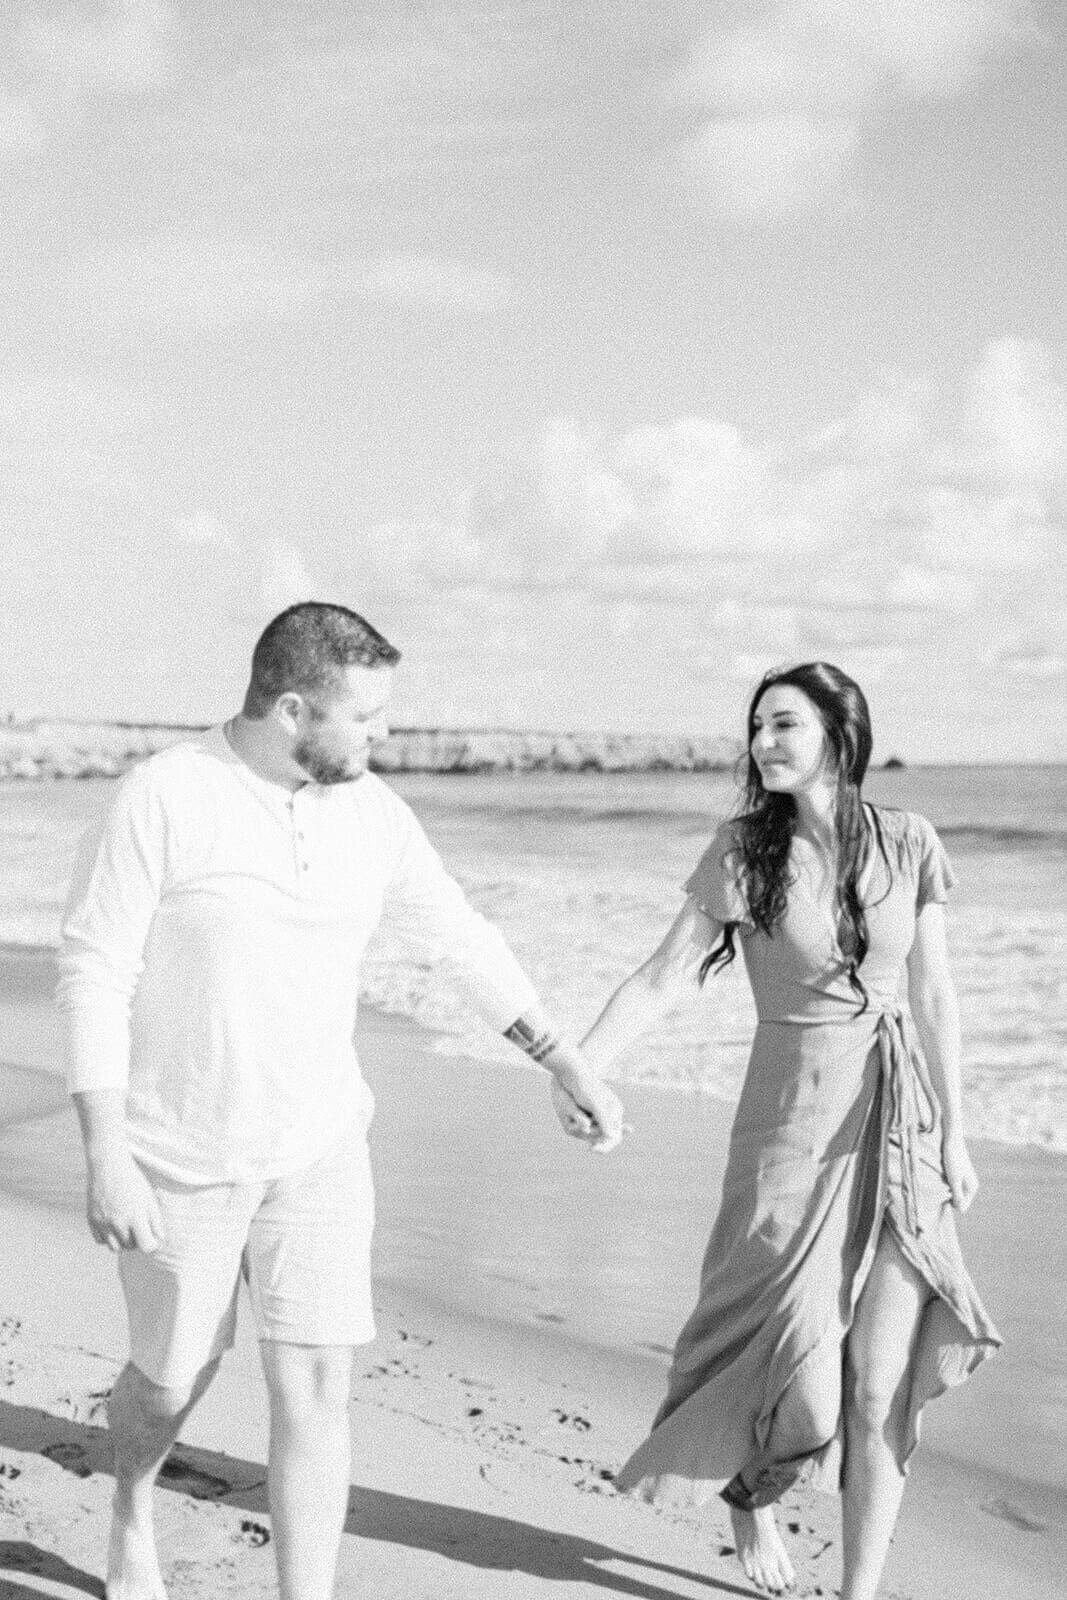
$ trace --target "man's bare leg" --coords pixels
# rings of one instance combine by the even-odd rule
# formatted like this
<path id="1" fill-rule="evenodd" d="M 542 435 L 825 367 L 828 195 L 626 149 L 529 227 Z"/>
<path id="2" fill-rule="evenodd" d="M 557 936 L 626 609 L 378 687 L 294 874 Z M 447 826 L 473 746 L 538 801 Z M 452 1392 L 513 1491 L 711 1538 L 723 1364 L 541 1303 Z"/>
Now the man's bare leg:
<path id="1" fill-rule="evenodd" d="M 337 1560 L 347 1507 L 351 1454 L 348 1410 L 353 1352 L 349 1346 L 307 1346 L 263 1340 L 261 1349 L 271 1408 L 268 1487 L 281 1600 L 332 1600 Z"/>
<path id="2" fill-rule="evenodd" d="M 840 1600 L 875 1600 L 902 1498 L 905 1479 L 898 1465 L 910 1385 L 910 1370 L 919 1326 L 931 1290 L 904 1258 L 887 1226 L 883 1225 L 872 1269 L 862 1293 L 846 1347 L 845 1450 L 843 1489 L 843 1581 Z"/>
<path id="3" fill-rule="evenodd" d="M 206 1365 L 191 1384 L 180 1388 L 165 1388 L 154 1383 L 130 1363 L 120 1373 L 108 1401 L 107 1414 L 113 1442 L 115 1485 L 105 1593 L 108 1600 L 166 1600 L 155 1544 L 152 1508 L 153 1488 L 159 1470 L 192 1409 L 208 1387 L 218 1368 L 217 1360 Z"/>

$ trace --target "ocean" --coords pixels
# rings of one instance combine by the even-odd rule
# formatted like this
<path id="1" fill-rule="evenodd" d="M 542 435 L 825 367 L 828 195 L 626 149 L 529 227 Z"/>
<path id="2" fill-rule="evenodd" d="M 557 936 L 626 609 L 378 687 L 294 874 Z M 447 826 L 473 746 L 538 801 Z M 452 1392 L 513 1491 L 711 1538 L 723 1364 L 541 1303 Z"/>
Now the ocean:
<path id="1" fill-rule="evenodd" d="M 720 818 L 733 811 L 737 792 L 729 775 L 685 773 L 394 775 L 388 780 L 415 808 L 431 837 L 475 904 L 501 928 L 554 1013 L 576 1031 L 587 1026 L 616 984 L 655 946 L 681 903 L 680 888 Z M 965 1111 L 969 1133 L 999 1142 L 1067 1150 L 1067 1000 L 1064 993 L 1064 868 L 1067 857 L 1067 766 L 1042 767 L 932 767 L 873 772 L 865 790 L 871 801 L 923 812 L 939 830 L 959 877 L 949 916 L 950 944 L 963 1015 Z M 113 780 L 0 783 L 0 943 L 54 945 L 76 840 L 110 793 Z M 740 959 L 619 1060 L 619 1080 L 736 1100 L 755 1020 Z M 432 974 L 395 947 L 384 929 L 368 952 L 361 993 L 365 1005 L 422 1022 L 442 1058 L 462 1053 L 521 1067 L 526 1064 Z"/>

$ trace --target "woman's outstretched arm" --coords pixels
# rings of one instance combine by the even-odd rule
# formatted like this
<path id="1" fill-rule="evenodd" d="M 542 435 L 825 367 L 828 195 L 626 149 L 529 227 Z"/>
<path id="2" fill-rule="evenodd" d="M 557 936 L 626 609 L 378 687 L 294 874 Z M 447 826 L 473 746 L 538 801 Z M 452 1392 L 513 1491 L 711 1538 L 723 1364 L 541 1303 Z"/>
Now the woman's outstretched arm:
<path id="1" fill-rule="evenodd" d="M 942 1118 L 942 1153 L 945 1173 L 956 1208 L 965 1211 L 978 1189 L 978 1180 L 966 1148 L 962 1125 L 961 1068 L 961 1037 L 959 1008 L 948 959 L 944 907 L 933 901 L 922 908 L 917 917 L 915 937 L 907 960 L 909 1000 L 933 1087 L 940 1103 Z"/>
<path id="2" fill-rule="evenodd" d="M 721 925 L 688 899 L 657 949 L 615 991 L 580 1045 L 585 1058 L 597 1070 L 602 1070 L 642 1033 L 677 1004 L 684 995 L 695 993 L 703 960 L 720 935 Z"/>

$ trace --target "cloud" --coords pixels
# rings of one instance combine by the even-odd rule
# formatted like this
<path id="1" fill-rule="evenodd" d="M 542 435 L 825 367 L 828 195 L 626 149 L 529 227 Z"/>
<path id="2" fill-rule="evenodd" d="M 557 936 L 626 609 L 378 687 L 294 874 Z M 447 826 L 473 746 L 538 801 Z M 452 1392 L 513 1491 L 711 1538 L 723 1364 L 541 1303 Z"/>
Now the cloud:
<path id="1" fill-rule="evenodd" d="M 372 257 L 312 258 L 226 235 L 182 233 L 170 230 L 117 247 L 78 256 L 48 289 L 72 314 L 113 325 L 149 326 L 175 334 L 203 332 L 318 316 L 348 302 L 427 308 L 444 313 L 494 313 L 509 302 L 514 292 L 509 278 L 453 259 L 409 254 Z"/>
<path id="2" fill-rule="evenodd" d="M 954 96 L 1001 58 L 1040 39 L 1040 30 L 1029 0 L 893 0 L 892 4 L 857 5 L 854 0 L 784 0 L 777 4 L 763 4 L 757 21 L 732 27 L 716 24 L 703 34 L 667 91 L 677 101 L 703 105 L 721 114 L 782 113 L 847 114 L 864 110 L 879 96 L 921 98 Z"/>
<path id="3" fill-rule="evenodd" d="M 1049 683 L 1058 671 L 1067 614 L 1062 577 L 1064 530 L 1054 508 L 1067 483 L 1067 463 L 1059 450 L 1062 390 L 1055 363 L 1046 350 L 990 344 L 950 396 L 942 383 L 887 374 L 848 413 L 787 449 L 767 447 L 717 419 L 690 417 L 634 428 L 614 438 L 560 417 L 492 467 L 471 492 L 467 517 L 377 526 L 353 541 L 351 571 L 362 593 L 463 615 L 479 639 L 493 625 L 517 638 L 573 611 L 589 634 L 654 659 L 679 660 L 677 669 L 709 683 L 727 659 L 745 681 L 773 662 L 816 656 L 839 660 L 874 681 L 926 683 L 933 662 L 976 662 L 1017 682 Z"/>
<path id="4" fill-rule="evenodd" d="M 966 424 L 975 444 L 975 470 L 995 483 L 1044 487 L 1067 474 L 1067 388 L 1056 378 L 1049 355 L 1039 344 L 1006 338 L 989 345 L 971 381 Z"/>
<path id="5" fill-rule="evenodd" d="M 1040 681 L 1051 680 L 1067 674 L 1067 657 L 1061 652 L 1024 650 L 1005 651 L 999 656 L 1000 664 L 1010 672 L 1025 679 Z"/>
<path id="6" fill-rule="evenodd" d="M 204 549 L 212 547 L 223 549 L 237 549 L 235 541 L 222 521 L 211 513 L 200 509 L 192 515 L 174 518 L 173 528 L 178 540 L 184 545 Z"/>
<path id="7" fill-rule="evenodd" d="M 735 429 L 711 419 L 684 417 L 662 426 L 647 425 L 631 430 L 612 443 L 601 440 L 570 418 L 554 418 L 526 451 L 501 463 L 472 495 L 469 522 L 484 544 L 504 555 L 523 582 L 536 587 L 557 587 L 579 580 L 596 568 L 603 578 L 604 569 L 655 569 L 715 552 L 726 553 L 735 548 L 742 529 L 751 530 L 750 506 L 762 491 L 766 465 L 759 453 L 746 445 Z M 645 595 L 676 580 L 663 577 L 640 581 Z M 769 523 L 761 529 L 764 544 L 775 541 L 776 531 Z"/>
<path id="8" fill-rule="evenodd" d="M 337 180 L 349 199 L 353 183 L 379 187 L 457 169 L 468 173 L 474 159 L 482 176 L 495 165 L 530 161 L 551 120 L 529 116 L 528 107 L 550 66 L 557 33 L 537 7 L 526 15 L 512 7 L 466 5 L 405 8 L 340 6 L 335 24 L 308 24 L 300 8 L 279 8 L 236 65 L 223 65 L 203 87 L 192 123 L 187 117 L 163 123 L 160 138 L 187 153 L 190 140 L 202 161 L 243 162 L 271 187 L 304 174 L 308 153 L 329 158 L 319 181 Z"/>
<path id="9" fill-rule="evenodd" d="M 442 519 L 431 519 L 377 523 L 357 533 L 343 557 L 344 576 L 360 589 L 382 596 L 399 591 L 424 595 L 475 590 L 487 583 L 508 581 L 502 564 L 493 560 L 476 535 L 463 525 Z"/>
<path id="10" fill-rule="evenodd" d="M 855 0 L 783 0 L 763 5 L 755 21 L 733 25 L 718 20 L 696 40 L 684 65 L 665 87 L 667 103 L 709 116 L 676 152 L 682 174 L 698 179 L 717 214 L 740 220 L 814 208 L 843 187 L 852 170 L 867 126 L 906 102 L 949 98 L 961 93 L 992 68 L 1042 38 L 1030 0 L 894 0 L 894 4 L 857 4 Z"/>
<path id="11" fill-rule="evenodd" d="M 975 603 L 976 594 L 974 582 L 948 568 L 926 568 L 903 560 L 887 585 L 886 597 L 890 606 L 923 611 L 964 612 Z"/>
<path id="12" fill-rule="evenodd" d="M 123 517 L 126 508 L 150 497 L 154 486 L 140 480 L 133 461 L 137 454 L 130 442 L 151 436 L 152 421 L 139 390 L 101 379 L 90 384 L 76 377 L 12 371 L 0 388 L 0 492 L 14 521 L 32 539 L 55 540 L 57 527 L 67 527 L 79 541 L 92 523 L 102 519 L 111 525 Z"/>
<path id="13" fill-rule="evenodd" d="M 407 253 L 387 256 L 343 269 L 338 274 L 340 290 L 371 301 L 401 305 L 416 305 L 458 310 L 495 310 L 506 306 L 513 299 L 514 287 L 508 276 L 469 266 L 460 260 Z"/>
<path id="14" fill-rule="evenodd" d="M 281 538 L 275 538 L 268 542 L 260 554 L 251 595 L 255 603 L 254 620 L 262 619 L 262 626 L 273 616 L 290 605 L 319 597 L 317 584 L 309 569 L 305 556 L 295 545 Z"/>
<path id="15" fill-rule="evenodd" d="M 60 85 L 65 93 L 79 96 L 118 91 L 143 91 L 161 81 L 171 64 L 177 27 L 172 8 L 161 0 L 111 0 L 96 18 L 86 14 L 87 7 L 72 4 L 48 16 L 24 13 L 16 34 L 16 44 L 26 66 L 40 80 Z"/>
<path id="16" fill-rule="evenodd" d="M 179 30 L 172 8 L 162 0 L 110 0 L 106 3 L 44 7 L 21 0 L 9 0 L 5 8 L 6 35 L 0 60 L 0 157 L 29 156 L 53 140 L 80 130 L 93 103 L 119 95 L 145 95 L 164 82 L 176 61 Z"/>
<path id="17" fill-rule="evenodd" d="M 722 119 L 706 123 L 678 149 L 678 159 L 683 172 L 705 184 L 713 209 L 726 218 L 771 217 L 811 208 L 836 190 L 850 166 L 858 136 L 856 123 L 843 118 L 819 118 L 800 113 Z"/>
<path id="18" fill-rule="evenodd" d="M 46 129 L 40 117 L 26 97 L 6 93 L 0 89 L 0 158 L 9 157 L 39 149 L 45 141 Z"/>

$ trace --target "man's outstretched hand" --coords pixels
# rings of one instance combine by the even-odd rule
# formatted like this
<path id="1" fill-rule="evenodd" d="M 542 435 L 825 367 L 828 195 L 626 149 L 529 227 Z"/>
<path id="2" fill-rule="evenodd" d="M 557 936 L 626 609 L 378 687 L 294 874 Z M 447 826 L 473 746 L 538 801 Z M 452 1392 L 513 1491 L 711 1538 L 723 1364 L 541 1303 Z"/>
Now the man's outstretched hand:
<path id="1" fill-rule="evenodd" d="M 585 1140 L 597 1153 L 607 1153 L 620 1143 L 624 1132 L 623 1107 L 614 1091 L 587 1066 L 568 1064 L 554 1068 L 551 1089 L 553 1105 L 561 1124 L 569 1136 Z"/>

